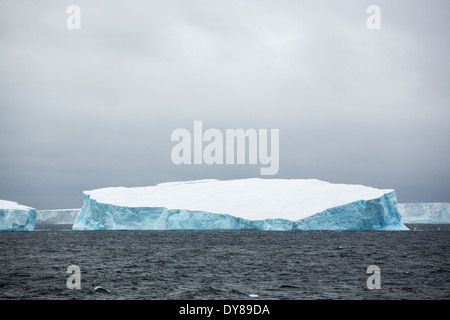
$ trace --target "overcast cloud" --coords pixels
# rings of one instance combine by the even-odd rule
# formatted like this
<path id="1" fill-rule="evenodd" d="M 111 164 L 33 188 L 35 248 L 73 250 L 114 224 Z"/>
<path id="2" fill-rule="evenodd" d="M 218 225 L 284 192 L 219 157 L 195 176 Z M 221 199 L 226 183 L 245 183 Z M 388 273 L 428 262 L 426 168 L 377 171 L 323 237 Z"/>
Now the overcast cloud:
<path id="1" fill-rule="evenodd" d="M 216 1 L 8 1 L 0 0 L 0 198 L 42 209 L 82 207 L 82 190 L 111 186 L 145 186 L 167 181 L 210 178 L 225 179 L 259 177 L 260 165 L 173 165 L 169 154 L 175 143 L 170 141 L 171 132 L 179 127 L 193 130 L 193 120 L 202 120 L 204 128 L 280 129 L 280 168 L 277 175 L 264 178 L 316 178 L 332 182 L 353 183 L 396 190 L 399 202 L 450 202 L 450 93 L 448 1 L 335 1 L 270 1 L 266 0 Z M 68 30 L 66 7 L 72 3 L 81 7 L 81 30 Z M 366 28 L 367 8 L 372 3 L 381 7 L 381 31 Z"/>

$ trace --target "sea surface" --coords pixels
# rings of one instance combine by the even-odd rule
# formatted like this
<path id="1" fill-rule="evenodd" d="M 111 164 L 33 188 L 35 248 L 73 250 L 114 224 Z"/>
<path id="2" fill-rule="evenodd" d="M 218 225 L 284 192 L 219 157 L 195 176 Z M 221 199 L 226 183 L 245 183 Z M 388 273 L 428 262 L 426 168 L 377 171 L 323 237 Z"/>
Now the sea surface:
<path id="1" fill-rule="evenodd" d="M 71 225 L 37 225 L 35 232 L 0 232 L 0 299 L 189 299 L 253 300 L 267 299 L 450 299 L 450 225 L 408 225 L 412 231 L 213 231 L 71 231 Z M 67 272 L 67 268 L 73 264 L 80 268 L 81 290 L 67 288 L 67 280 L 72 274 Z M 367 280 L 372 274 L 367 273 L 367 267 L 374 264 L 380 268 L 380 289 L 368 290 Z"/>

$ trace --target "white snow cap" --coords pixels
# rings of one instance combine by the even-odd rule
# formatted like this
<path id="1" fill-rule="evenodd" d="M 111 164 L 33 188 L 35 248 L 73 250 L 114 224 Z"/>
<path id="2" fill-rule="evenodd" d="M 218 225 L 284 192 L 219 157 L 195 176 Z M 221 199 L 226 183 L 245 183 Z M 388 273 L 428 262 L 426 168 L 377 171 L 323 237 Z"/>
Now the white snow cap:
<path id="1" fill-rule="evenodd" d="M 394 191 L 393 189 L 378 189 L 359 185 L 335 184 L 314 179 L 269 179 L 254 178 L 250 179 L 228 180 L 216 180 L 212 179 L 204 180 L 161 183 L 155 186 L 127 188 L 123 187 L 114 187 L 98 189 L 83 192 L 96 202 L 125 207 L 164 207 L 168 209 L 180 209 L 194 211 L 203 211 L 221 214 L 227 214 L 249 220 L 276 219 L 296 220 L 305 218 L 328 209 L 360 200 L 368 200 L 375 199 Z"/>
<path id="2" fill-rule="evenodd" d="M 11 210 L 29 210 L 33 209 L 33 208 L 18 204 L 18 203 L 11 201 L 4 200 L 0 200 L 0 209 Z"/>

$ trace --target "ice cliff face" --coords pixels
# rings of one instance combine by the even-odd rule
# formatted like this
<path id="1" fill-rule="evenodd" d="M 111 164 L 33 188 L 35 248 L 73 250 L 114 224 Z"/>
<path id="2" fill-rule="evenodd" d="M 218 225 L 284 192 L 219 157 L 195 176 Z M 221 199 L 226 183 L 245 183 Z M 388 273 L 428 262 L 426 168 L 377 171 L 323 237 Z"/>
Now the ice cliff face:
<path id="1" fill-rule="evenodd" d="M 81 209 L 60 209 L 56 210 L 38 210 L 37 212 L 36 223 L 47 224 L 73 224 L 75 220 L 76 216 L 77 216 Z"/>
<path id="2" fill-rule="evenodd" d="M 36 214 L 36 209 L 17 204 L 16 202 L 0 200 L 0 231 L 33 231 L 35 226 Z"/>
<path id="3" fill-rule="evenodd" d="M 73 230 L 241 230 L 245 229 L 264 230 L 408 230 L 401 222 L 401 217 L 397 209 L 396 196 L 394 190 L 381 190 L 358 185 L 333 184 L 319 180 L 283 179 L 244 179 L 224 181 L 212 180 L 166 183 L 151 187 L 129 188 L 106 188 L 84 192 L 84 204 L 73 225 Z"/>
<path id="4" fill-rule="evenodd" d="M 450 223 L 450 203 L 405 203 L 401 204 L 398 204 L 398 209 L 402 216 L 402 222 L 405 223 Z"/>

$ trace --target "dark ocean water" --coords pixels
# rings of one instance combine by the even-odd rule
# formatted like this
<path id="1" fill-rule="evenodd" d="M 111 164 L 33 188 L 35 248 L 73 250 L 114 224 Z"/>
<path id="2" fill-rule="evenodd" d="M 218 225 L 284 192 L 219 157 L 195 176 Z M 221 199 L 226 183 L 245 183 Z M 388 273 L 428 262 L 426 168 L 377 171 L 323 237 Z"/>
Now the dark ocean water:
<path id="1" fill-rule="evenodd" d="M 0 299 L 246 299 L 450 299 L 450 225 L 408 225 L 413 231 L 388 232 L 354 231 L 341 232 L 331 231 L 297 231 L 291 232 L 249 231 L 70 231 L 70 225 L 40 225 L 35 232 L 0 232 Z M 366 270 L 369 265 L 377 265 L 381 272 L 381 289 L 368 290 L 366 283 L 368 276 Z M 66 273 L 69 265 L 78 265 L 81 271 L 81 290 L 67 289 L 66 282 L 70 274 Z M 108 290 L 93 291 L 98 285 Z"/>

